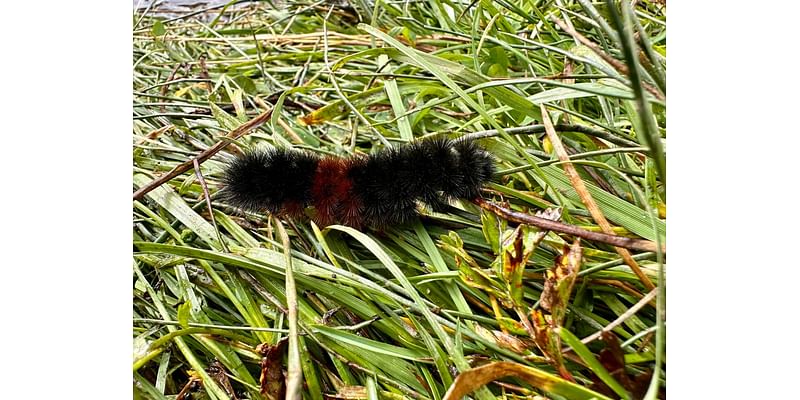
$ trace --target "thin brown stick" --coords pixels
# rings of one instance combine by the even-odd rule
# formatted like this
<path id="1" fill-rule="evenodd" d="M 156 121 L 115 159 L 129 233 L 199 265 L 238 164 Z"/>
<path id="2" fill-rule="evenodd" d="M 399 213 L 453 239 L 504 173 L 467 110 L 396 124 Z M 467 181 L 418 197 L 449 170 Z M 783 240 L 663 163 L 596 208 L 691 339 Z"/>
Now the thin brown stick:
<path id="1" fill-rule="evenodd" d="M 199 65 L 201 70 L 199 74 L 200 78 L 209 80 L 206 83 L 206 88 L 209 93 L 213 92 L 213 88 L 208 71 L 207 67 L 205 63 L 206 57 L 201 55 L 198 60 Z"/>
<path id="2" fill-rule="evenodd" d="M 475 200 L 475 203 L 481 207 L 494 213 L 510 221 L 532 225 L 544 229 L 556 232 L 567 234 L 589 240 L 604 243 L 618 247 L 629 248 L 627 249 L 655 252 L 657 248 L 655 243 L 648 240 L 636 239 L 620 236 L 610 235 L 603 233 L 589 231 L 576 226 L 567 224 L 538 217 L 530 214 L 514 211 L 480 198 Z M 661 250 L 666 254 L 666 248 Z"/>
<path id="3" fill-rule="evenodd" d="M 626 292 L 632 296 L 639 299 L 645 296 L 629 284 L 618 280 L 610 279 L 592 279 L 591 283 L 595 284 L 604 285 L 614 286 Z M 653 307 L 657 306 L 653 300 L 651 303 Z"/>
<path id="4" fill-rule="evenodd" d="M 182 66 L 184 66 L 184 63 L 179 63 L 179 64 L 175 66 L 174 70 L 173 70 L 163 86 L 161 87 L 160 92 L 161 96 L 166 96 L 169 85 L 170 82 L 174 80 L 177 73 Z M 160 108 L 160 110 L 162 113 L 166 112 L 166 108 L 163 104 Z"/>
<path id="5" fill-rule="evenodd" d="M 222 237 L 215 220 L 213 213 L 212 205 L 209 191 L 207 185 L 201 172 L 200 167 L 198 160 L 195 158 L 192 160 L 196 176 L 198 179 L 202 189 L 207 206 L 209 212 L 210 220 L 217 234 L 218 239 L 222 247 L 225 252 L 230 252 L 227 246 Z"/>
<path id="6" fill-rule="evenodd" d="M 637 147 L 641 145 L 636 142 L 616 136 L 608 132 L 583 125 L 569 124 L 556 124 L 555 129 L 560 132 L 575 132 L 598 138 L 600 138 L 623 147 Z M 535 124 L 532 125 L 503 129 L 510 135 L 523 134 L 532 134 L 545 132 L 545 126 Z M 460 141 L 478 140 L 483 138 L 499 136 L 499 130 L 485 130 L 468 133 L 456 139 Z"/>
<path id="7" fill-rule="evenodd" d="M 540 108 L 542 115 L 542 121 L 546 130 L 547 136 L 550 140 L 559 160 L 563 162 L 563 169 L 569 178 L 572 185 L 589 212 L 605 234 L 614 234 L 611 226 L 587 189 L 583 181 L 574 166 L 571 162 L 564 146 L 554 128 L 547 109 L 544 104 L 540 104 Z M 616 247 L 615 249 L 625 262 L 633 271 L 648 290 L 652 290 L 655 286 L 649 278 L 644 273 L 628 251 L 624 248 L 620 247 Z"/>
<path id="8" fill-rule="evenodd" d="M 589 48 L 606 62 L 623 75 L 628 75 L 628 67 L 622 62 L 605 53 L 598 45 L 587 38 L 568 25 L 557 17 L 551 15 L 550 18 L 560 27 L 566 32 L 582 44 Z M 660 101 L 665 101 L 665 97 L 664 94 L 654 87 L 644 82 L 642 82 L 643 87 Z"/>
<path id="9" fill-rule="evenodd" d="M 226 138 L 204 151 L 196 157 L 180 164 L 167 173 L 154 180 L 133 193 L 133 200 L 140 200 L 143 196 L 159 186 L 187 171 L 193 167 L 195 160 L 199 163 L 202 163 L 230 144 L 230 141 L 238 138 L 266 122 L 270 117 L 272 113 L 272 108 L 261 114 L 231 131 L 224 137 Z"/>

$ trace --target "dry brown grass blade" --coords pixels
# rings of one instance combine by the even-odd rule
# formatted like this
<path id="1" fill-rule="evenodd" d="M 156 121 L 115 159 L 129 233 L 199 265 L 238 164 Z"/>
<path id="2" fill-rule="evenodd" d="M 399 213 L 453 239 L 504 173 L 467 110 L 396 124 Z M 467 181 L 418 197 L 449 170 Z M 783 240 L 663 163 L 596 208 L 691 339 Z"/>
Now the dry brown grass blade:
<path id="1" fill-rule="evenodd" d="M 594 399 L 603 400 L 608 398 L 597 393 L 534 368 L 511 362 L 500 361 L 488 364 L 462 372 L 455 380 L 444 396 L 442 400 L 458 400 L 490 382 L 508 376 L 513 376 L 525 381 L 538 389 L 549 392 L 557 392 L 571 399 L 579 400 L 586 399 Z"/>
<path id="2" fill-rule="evenodd" d="M 580 176 L 574 166 L 570 161 L 568 154 L 561 141 L 553 125 L 548 112 L 543 103 L 540 107 L 544 125 L 547 136 L 550 140 L 559 160 L 563 162 L 563 168 L 570 180 L 574 188 L 589 212 L 605 234 L 614 235 L 613 231 L 611 226 L 589 192 Z M 656 287 L 644 273 L 628 251 L 627 249 L 620 247 L 615 247 L 616 251 L 633 271 L 649 291 Z"/>

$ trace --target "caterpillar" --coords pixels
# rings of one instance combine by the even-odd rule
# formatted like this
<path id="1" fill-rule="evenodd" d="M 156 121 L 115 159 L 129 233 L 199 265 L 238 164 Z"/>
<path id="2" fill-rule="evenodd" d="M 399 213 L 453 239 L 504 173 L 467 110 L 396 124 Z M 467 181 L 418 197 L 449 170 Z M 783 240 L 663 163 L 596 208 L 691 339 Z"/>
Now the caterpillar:
<path id="1" fill-rule="evenodd" d="M 371 155 L 347 157 L 322 156 L 301 150 L 274 148 L 249 151 L 229 162 L 224 169 L 220 198 L 235 207 L 252 212 L 268 212 L 280 215 L 301 216 L 307 207 L 313 206 L 317 212 L 311 218 L 321 226 L 339 223 L 354 227 L 368 226 L 375 228 L 404 224 L 417 215 L 417 202 L 421 202 L 436 210 L 440 210 L 452 199 L 473 200 L 479 196 L 481 187 L 495 174 L 492 156 L 475 142 L 437 138 L 417 141 L 394 147 L 385 148 Z"/>

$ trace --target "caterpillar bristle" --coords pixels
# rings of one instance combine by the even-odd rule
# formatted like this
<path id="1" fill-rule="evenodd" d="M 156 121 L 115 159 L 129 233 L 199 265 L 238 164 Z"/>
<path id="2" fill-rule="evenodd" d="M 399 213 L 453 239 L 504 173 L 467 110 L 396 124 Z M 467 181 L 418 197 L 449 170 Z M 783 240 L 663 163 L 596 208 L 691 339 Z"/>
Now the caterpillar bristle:
<path id="1" fill-rule="evenodd" d="M 246 153 L 228 164 L 222 179 L 221 199 L 231 205 L 248 211 L 300 215 L 305 207 L 313 206 L 317 212 L 312 218 L 321 226 L 338 223 L 356 227 L 367 226 L 378 228 L 403 224 L 415 218 L 418 201 L 436 210 L 444 209 L 452 198 L 472 200 L 479 197 L 481 187 L 494 175 L 494 165 L 491 155 L 476 143 L 439 138 L 419 141 L 396 147 L 384 149 L 371 155 L 348 158 L 328 157 L 321 158 L 305 151 L 281 149 L 259 150 Z"/>
<path id="2" fill-rule="evenodd" d="M 311 188 L 319 159 L 315 154 L 285 149 L 256 149 L 236 158 L 227 165 L 222 180 L 224 186 L 220 194 L 222 200 L 235 207 L 248 211 L 278 213 L 282 211 L 289 211 L 293 208 L 303 208 L 311 199 Z"/>

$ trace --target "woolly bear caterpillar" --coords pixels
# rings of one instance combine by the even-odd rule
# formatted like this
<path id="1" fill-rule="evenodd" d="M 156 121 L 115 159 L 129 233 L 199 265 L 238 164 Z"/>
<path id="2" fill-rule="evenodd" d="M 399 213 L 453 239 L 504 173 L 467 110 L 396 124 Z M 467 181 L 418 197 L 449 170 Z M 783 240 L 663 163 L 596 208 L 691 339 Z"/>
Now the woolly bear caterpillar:
<path id="1" fill-rule="evenodd" d="M 300 216 L 308 205 L 316 208 L 315 222 L 323 226 L 339 223 L 355 227 L 363 226 L 380 227 L 403 224 L 416 215 L 416 202 L 420 201 L 436 209 L 441 209 L 448 200 L 458 198 L 472 200 L 478 197 L 480 189 L 494 175 L 494 165 L 490 154 L 474 142 L 438 138 L 418 141 L 392 148 L 387 148 L 368 156 L 356 156 L 348 158 L 324 157 L 305 151 L 286 149 L 257 150 L 248 152 L 229 163 L 224 171 L 221 198 L 233 206 L 249 211 Z"/>

